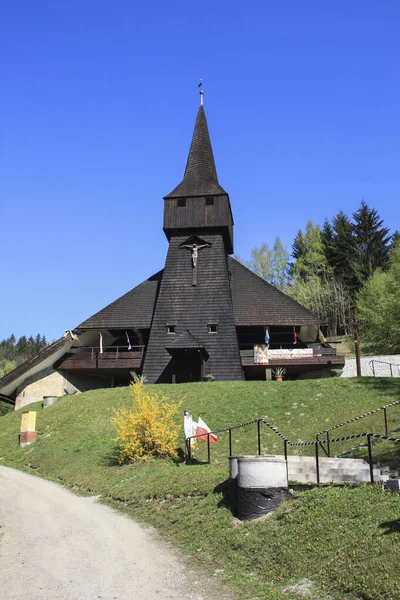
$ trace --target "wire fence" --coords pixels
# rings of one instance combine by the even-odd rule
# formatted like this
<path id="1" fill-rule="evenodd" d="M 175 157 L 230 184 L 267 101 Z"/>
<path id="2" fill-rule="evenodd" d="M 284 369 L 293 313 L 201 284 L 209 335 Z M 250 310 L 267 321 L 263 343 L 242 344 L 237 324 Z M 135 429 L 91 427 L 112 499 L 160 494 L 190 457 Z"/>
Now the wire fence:
<path id="1" fill-rule="evenodd" d="M 395 375 L 400 376 L 400 365 L 397 363 L 391 363 L 386 361 L 382 361 L 373 359 L 368 362 L 370 366 L 374 377 L 376 376 L 375 364 L 381 364 L 389 366 L 390 370 L 390 376 L 392 377 L 397 376 Z M 382 373 L 380 373 L 380 376 L 382 376 Z"/>
<path id="2" fill-rule="evenodd" d="M 368 460 L 370 471 L 370 482 L 374 484 L 374 477 L 372 447 L 373 441 L 384 440 L 394 443 L 400 443 L 400 437 L 389 435 L 386 412 L 388 408 L 400 404 L 399 400 L 334 426 L 317 434 L 316 439 L 311 441 L 291 441 L 278 430 L 274 425 L 263 419 L 257 419 L 233 426 L 193 436 L 187 438 L 185 445 L 185 461 L 188 465 L 193 464 L 193 447 L 199 439 L 206 439 L 207 443 L 206 450 L 206 463 L 211 464 L 211 438 L 213 434 L 219 436 L 219 442 L 227 445 L 229 458 L 234 456 L 234 433 L 238 430 L 254 426 L 256 430 L 256 438 L 251 441 L 257 450 L 253 453 L 260 456 L 262 452 L 262 433 L 264 426 L 277 437 L 287 462 L 289 448 L 312 447 L 316 463 L 316 474 L 317 484 L 320 484 L 320 451 L 322 450 L 326 456 L 331 457 L 331 445 L 356 440 L 363 441 L 368 450 Z M 334 438 L 329 437 L 329 432 L 372 415 L 384 410 L 385 426 L 385 435 L 368 431 Z M 318 439 L 324 433 L 328 436 L 324 439 Z M 249 450 L 241 447 L 241 453 Z M 359 443 L 353 450 L 360 447 Z"/>
<path id="3" fill-rule="evenodd" d="M 395 406 L 400 406 L 400 400 L 397 400 L 373 410 L 369 411 L 326 429 L 317 433 L 316 438 L 317 441 L 321 441 L 320 436 L 325 435 L 324 443 L 327 446 L 322 449 L 329 458 L 331 455 L 331 441 L 330 436 L 332 431 L 352 424 L 371 416 L 376 415 L 381 412 L 383 416 L 381 423 L 374 423 L 374 430 L 377 426 L 383 428 L 385 436 L 389 436 L 390 431 L 394 432 L 394 424 L 399 422 L 394 420 L 391 428 L 390 425 L 390 416 L 394 416 L 391 413 L 389 416 L 389 409 L 391 409 Z M 344 449 L 339 453 L 341 456 L 354 451 L 358 446 Z M 349 436 L 344 436 L 339 440 L 346 441 L 353 439 L 351 435 Z"/>

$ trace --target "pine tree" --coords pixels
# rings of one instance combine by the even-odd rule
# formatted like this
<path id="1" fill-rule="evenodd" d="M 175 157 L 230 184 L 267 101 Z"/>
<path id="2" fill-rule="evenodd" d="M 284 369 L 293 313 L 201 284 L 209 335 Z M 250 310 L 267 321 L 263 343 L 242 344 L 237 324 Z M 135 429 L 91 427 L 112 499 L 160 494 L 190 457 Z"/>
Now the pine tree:
<path id="1" fill-rule="evenodd" d="M 354 253 L 349 257 L 349 261 L 353 274 L 356 289 L 360 289 L 378 268 L 384 271 L 388 269 L 390 264 L 390 245 L 391 237 L 389 234 L 389 229 L 383 226 L 383 221 L 379 216 L 376 210 L 370 208 L 363 200 L 360 207 L 353 215 L 353 236 L 355 244 Z"/>
<path id="2" fill-rule="evenodd" d="M 350 265 L 351 260 L 355 250 L 355 242 L 353 236 L 353 228 L 350 220 L 343 211 L 340 211 L 334 218 L 332 222 L 333 235 L 332 246 L 329 259 L 334 272 L 338 276 L 340 276 L 349 287 L 353 287 L 353 271 Z"/>
<path id="3" fill-rule="evenodd" d="M 295 260 L 299 260 L 300 255 L 301 257 L 304 251 L 304 247 L 305 243 L 304 236 L 301 230 L 299 230 L 294 239 L 292 246 L 292 256 Z"/>
<path id="4" fill-rule="evenodd" d="M 19 356 L 26 355 L 28 346 L 28 341 L 26 337 L 27 336 L 21 336 L 18 340 L 16 344 L 17 353 Z"/>
<path id="5" fill-rule="evenodd" d="M 321 230 L 321 238 L 324 250 L 325 256 L 330 267 L 334 268 L 333 267 L 335 252 L 335 244 L 333 227 L 332 226 L 328 219 L 325 219 L 323 226 Z"/>
<path id="6" fill-rule="evenodd" d="M 392 261 L 393 254 L 395 250 L 400 244 L 400 231 L 396 230 L 392 237 L 390 247 L 390 259 L 391 263 Z"/>

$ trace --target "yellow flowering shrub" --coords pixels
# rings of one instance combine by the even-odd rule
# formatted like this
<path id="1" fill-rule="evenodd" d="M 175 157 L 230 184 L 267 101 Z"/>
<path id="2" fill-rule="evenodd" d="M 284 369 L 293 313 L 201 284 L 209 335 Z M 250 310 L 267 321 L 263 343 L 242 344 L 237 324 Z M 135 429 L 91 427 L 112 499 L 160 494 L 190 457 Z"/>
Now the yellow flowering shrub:
<path id="1" fill-rule="evenodd" d="M 175 420 L 177 413 L 183 402 L 183 398 L 179 403 L 170 401 L 166 396 L 148 392 L 146 386 L 131 383 L 132 403 L 130 409 L 123 408 L 118 410 L 114 409 L 112 420 L 117 432 L 115 440 L 119 442 L 119 451 L 118 460 L 119 464 L 140 460 L 146 460 L 151 457 L 176 458 L 179 433 L 179 427 Z"/>

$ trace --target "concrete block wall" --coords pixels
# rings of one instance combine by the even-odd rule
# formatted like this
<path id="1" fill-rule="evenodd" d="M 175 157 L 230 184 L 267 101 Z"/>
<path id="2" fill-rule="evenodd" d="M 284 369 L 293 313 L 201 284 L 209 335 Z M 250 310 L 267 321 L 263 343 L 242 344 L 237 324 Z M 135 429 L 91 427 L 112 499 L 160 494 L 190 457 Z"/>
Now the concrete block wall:
<path id="1" fill-rule="evenodd" d="M 34 402 L 41 401 L 44 396 L 60 396 L 64 395 L 64 388 L 65 380 L 63 376 L 52 367 L 48 367 L 25 380 L 23 384 L 17 388 L 15 410 L 20 409 Z"/>
<path id="2" fill-rule="evenodd" d="M 361 370 L 362 376 L 373 376 L 374 374 L 372 370 L 371 362 L 372 360 L 381 361 L 384 363 L 391 363 L 395 365 L 400 365 L 400 355 L 384 355 L 380 356 L 370 356 L 361 358 Z M 355 358 L 346 358 L 346 362 L 340 377 L 356 377 L 357 374 L 356 369 L 356 362 Z M 380 377 L 391 377 L 390 365 L 386 364 L 380 364 L 378 361 L 375 365 L 375 376 Z M 398 367 L 394 366 L 392 366 L 393 377 L 399 377 Z"/>
<path id="3" fill-rule="evenodd" d="M 42 401 L 44 396 L 56 396 L 58 397 L 66 395 L 66 391 L 70 394 L 75 392 L 79 393 L 93 389 L 112 387 L 112 379 L 107 377 L 99 377 L 72 373 L 65 375 L 52 367 L 48 367 L 28 378 L 17 388 L 15 409 L 17 410 L 35 402 Z"/>

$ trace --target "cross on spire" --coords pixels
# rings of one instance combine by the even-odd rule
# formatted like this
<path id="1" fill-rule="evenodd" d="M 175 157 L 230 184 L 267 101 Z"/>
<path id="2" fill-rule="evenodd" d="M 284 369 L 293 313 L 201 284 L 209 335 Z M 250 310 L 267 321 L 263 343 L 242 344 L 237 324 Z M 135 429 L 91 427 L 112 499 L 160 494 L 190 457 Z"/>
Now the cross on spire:
<path id="1" fill-rule="evenodd" d="M 202 84 L 203 80 L 201 78 L 200 81 L 198 85 L 200 97 L 200 106 L 203 106 L 203 104 L 204 90 L 202 89 L 203 83 Z"/>
<path id="2" fill-rule="evenodd" d="M 182 197 L 226 194 L 223 188 L 219 185 L 209 133 L 203 103 L 202 105 L 203 89 L 200 92 L 200 99 L 201 103 L 199 107 L 190 148 L 183 180 L 166 198 L 173 197 Z M 202 85 L 202 80 L 198 86 Z"/>

